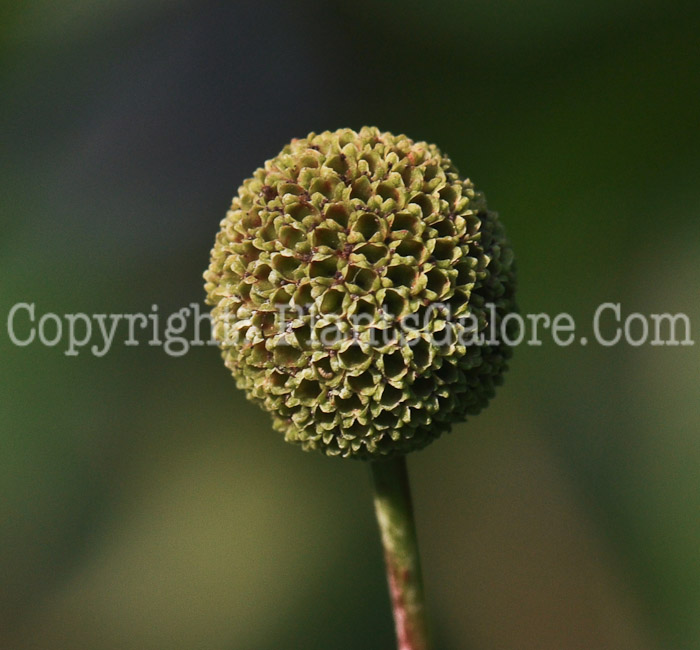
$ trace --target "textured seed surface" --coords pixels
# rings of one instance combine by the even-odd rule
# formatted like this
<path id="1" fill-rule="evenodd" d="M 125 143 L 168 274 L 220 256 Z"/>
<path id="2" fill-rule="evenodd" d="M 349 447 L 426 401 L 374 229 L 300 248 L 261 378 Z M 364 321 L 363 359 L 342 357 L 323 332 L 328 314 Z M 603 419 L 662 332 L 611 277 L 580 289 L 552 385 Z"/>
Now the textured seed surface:
<path id="1" fill-rule="evenodd" d="M 484 197 L 468 179 L 461 179 L 451 161 L 434 146 L 366 126 L 357 133 L 349 128 L 294 140 L 243 183 L 220 227 L 205 276 L 207 297 L 225 363 L 246 395 L 271 413 L 275 427 L 291 442 L 335 456 L 373 459 L 420 449 L 458 422 L 486 407 L 503 375 L 510 351 L 507 345 L 469 345 L 473 323 L 483 332 L 499 331 L 502 318 L 515 309 L 513 255 L 496 214 L 488 210 Z"/>

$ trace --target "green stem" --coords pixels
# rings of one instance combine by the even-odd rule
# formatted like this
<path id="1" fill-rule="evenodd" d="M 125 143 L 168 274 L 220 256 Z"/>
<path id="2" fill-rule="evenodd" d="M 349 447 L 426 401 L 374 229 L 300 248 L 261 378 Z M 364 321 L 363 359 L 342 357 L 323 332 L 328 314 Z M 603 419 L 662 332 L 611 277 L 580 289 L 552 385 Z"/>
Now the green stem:
<path id="1" fill-rule="evenodd" d="M 405 456 L 400 456 L 389 460 L 371 462 L 374 487 L 374 503 L 383 546 L 399 650 L 429 650 L 430 646 L 427 630 L 422 579 L 416 533 Z"/>

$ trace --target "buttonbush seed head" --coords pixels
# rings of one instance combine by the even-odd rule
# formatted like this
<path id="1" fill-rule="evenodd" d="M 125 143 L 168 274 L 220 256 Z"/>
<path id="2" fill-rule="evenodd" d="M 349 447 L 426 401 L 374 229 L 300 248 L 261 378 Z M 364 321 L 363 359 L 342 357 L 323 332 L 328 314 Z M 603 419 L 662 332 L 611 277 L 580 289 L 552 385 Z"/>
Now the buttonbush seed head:
<path id="1" fill-rule="evenodd" d="M 346 128 L 295 139 L 242 184 L 217 234 L 205 280 L 214 328 L 226 364 L 242 390 L 272 415 L 274 426 L 291 442 L 335 456 L 376 459 L 419 449 L 488 403 L 503 375 L 510 350 L 500 335 L 502 318 L 515 309 L 513 255 L 497 215 L 487 209 L 485 198 L 468 179 L 461 179 L 451 161 L 435 146 L 366 126 L 358 132 Z M 500 341 L 490 345 L 475 345 L 479 334 Z"/>

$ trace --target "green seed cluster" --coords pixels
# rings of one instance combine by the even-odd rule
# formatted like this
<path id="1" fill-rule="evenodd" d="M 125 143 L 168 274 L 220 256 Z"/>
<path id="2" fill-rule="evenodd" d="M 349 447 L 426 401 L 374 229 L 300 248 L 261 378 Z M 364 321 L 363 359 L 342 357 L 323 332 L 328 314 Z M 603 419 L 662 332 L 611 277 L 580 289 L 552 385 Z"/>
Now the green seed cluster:
<path id="1" fill-rule="evenodd" d="M 346 128 L 294 140 L 243 183 L 220 227 L 205 276 L 207 300 L 213 307 L 214 332 L 239 388 L 271 414 L 276 428 L 291 442 L 335 456 L 374 459 L 421 448 L 467 416 L 478 413 L 488 402 L 506 367 L 508 345 L 468 345 L 463 335 L 476 322 L 480 331 L 497 331 L 504 316 L 515 309 L 513 255 L 496 214 L 487 210 L 485 199 L 435 146 L 365 126 L 358 132 Z"/>

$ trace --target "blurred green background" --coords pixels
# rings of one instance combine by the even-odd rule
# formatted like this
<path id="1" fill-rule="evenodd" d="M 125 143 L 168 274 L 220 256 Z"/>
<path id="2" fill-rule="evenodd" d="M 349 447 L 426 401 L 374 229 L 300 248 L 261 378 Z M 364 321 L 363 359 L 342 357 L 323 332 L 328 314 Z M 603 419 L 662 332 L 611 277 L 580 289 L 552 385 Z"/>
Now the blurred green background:
<path id="1" fill-rule="evenodd" d="M 685 312 L 700 339 L 699 273 L 700 233 L 700 10 L 697 3 L 622 0 L 463 2 L 236 2 L 33 0 L 0 4 L 0 315 L 0 647 L 9 650 L 152 650 L 385 649 L 393 646 L 393 632 L 366 466 L 298 452 L 272 433 L 266 416 L 244 400 L 213 348 L 199 347 L 177 359 L 157 347 L 116 345 L 105 358 L 64 356 L 65 347 L 11 346 L 5 321 L 12 304 L 36 302 L 37 313 L 131 313 L 159 305 L 161 315 L 203 300 L 202 277 L 215 232 L 240 182 L 293 136 L 366 123 L 437 143 L 485 193 L 506 224 L 518 258 L 521 310 L 572 313 L 584 335 L 599 302 L 620 302 L 624 313 Z M 439 649 L 700 650 L 700 347 L 559 346 L 547 341 L 541 348 L 518 347 L 505 385 L 488 411 L 409 459 L 431 616 Z"/>

